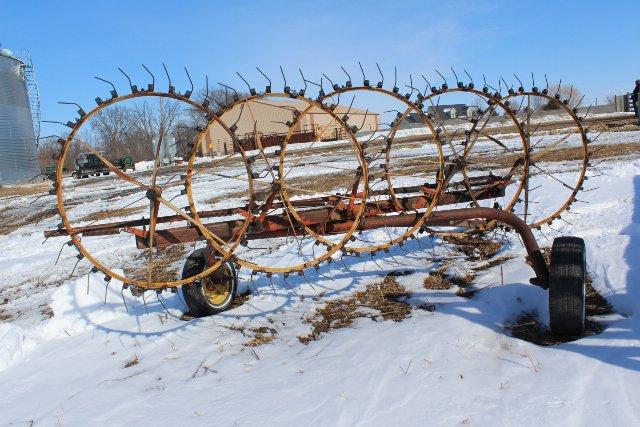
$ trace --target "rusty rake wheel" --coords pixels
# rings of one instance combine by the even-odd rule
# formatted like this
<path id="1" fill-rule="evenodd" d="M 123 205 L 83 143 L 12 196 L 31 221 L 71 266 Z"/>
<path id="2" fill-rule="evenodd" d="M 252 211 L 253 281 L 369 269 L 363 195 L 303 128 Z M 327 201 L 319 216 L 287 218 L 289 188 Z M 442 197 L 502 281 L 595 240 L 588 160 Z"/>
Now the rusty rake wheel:
<path id="1" fill-rule="evenodd" d="M 524 188 L 529 159 L 526 135 L 514 112 L 501 100 L 501 95 L 497 92 L 492 94 L 487 86 L 481 91 L 474 88 L 472 84 L 466 85 L 459 83 L 457 87 L 449 88 L 446 84 L 439 88 L 431 87 L 432 93 L 425 98 L 424 102 L 427 113 L 435 121 L 445 155 L 444 181 L 443 192 L 453 196 L 447 203 L 473 207 L 497 207 L 512 213 L 521 201 L 520 196 Z M 467 112 L 466 116 L 451 120 L 444 115 L 440 108 L 443 104 L 442 99 L 455 99 L 456 96 L 472 97 L 479 101 L 476 112 L 472 114 Z M 463 230 L 440 231 L 436 234 L 462 234 L 487 231 L 496 225 L 497 221 L 487 221 L 482 223 L 475 223 Z M 447 123 L 453 121 L 460 122 L 454 125 Z"/>
<path id="2" fill-rule="evenodd" d="M 127 286 L 131 285 L 146 289 L 164 289 L 194 282 L 216 270 L 232 253 L 235 243 L 230 244 L 218 237 L 173 200 L 181 196 L 181 172 L 176 166 L 159 173 L 161 147 L 171 146 L 164 138 L 168 138 L 169 132 L 178 132 L 174 121 L 193 110 L 206 115 L 212 114 L 206 107 L 190 99 L 191 91 L 180 95 L 171 85 L 169 93 L 155 91 L 154 85 L 149 85 L 149 90 L 139 90 L 132 84 L 132 94 L 118 95 L 114 86 L 110 99 L 104 101 L 97 97 L 97 107 L 88 112 L 79 109 L 80 117 L 75 123 L 68 122 L 71 131 L 66 139 L 60 139 L 61 148 L 58 160 L 55 184 L 59 214 L 63 220 L 58 229 L 64 229 L 79 252 L 78 260 L 85 258 L 93 265 L 91 273 L 103 272 L 107 283 L 113 278 L 120 280 Z M 152 150 L 153 168 L 151 172 L 130 172 L 93 142 L 94 136 L 92 119 L 97 119 L 110 108 L 118 114 L 125 111 L 125 102 L 133 102 L 132 111 L 156 110 L 149 100 L 157 100 L 160 119 L 155 130 L 150 132 L 158 137 Z M 181 278 L 178 273 L 186 249 L 178 245 L 160 249 L 164 225 L 184 221 L 203 235 L 205 239 L 221 256 L 217 261 L 192 277 Z M 82 209 L 84 200 L 90 199 L 82 188 L 87 187 L 87 192 L 98 192 L 103 190 L 105 178 L 101 178 L 93 185 L 91 180 L 81 183 L 62 176 L 68 161 L 72 163 L 74 154 L 83 153 L 81 159 L 91 159 L 98 167 L 99 173 L 94 170 L 89 174 L 115 175 L 115 186 L 111 190 L 118 190 L 118 194 L 105 194 L 112 199 L 106 208 L 90 215 L 85 215 Z M 136 246 L 148 249 L 141 255 L 132 257 L 127 245 L 131 238 L 122 239 L 121 232 L 132 233 L 136 238 Z M 147 202 L 149 217 L 141 220 L 129 219 L 134 215 L 143 213 Z M 125 218 L 114 231 L 113 224 L 101 224 L 115 218 Z M 162 216 L 162 209 L 170 215 Z M 119 200 L 127 200 L 123 206 Z"/>
<path id="3" fill-rule="evenodd" d="M 384 216 L 391 218 L 398 213 L 414 211 L 419 219 L 409 227 L 385 227 L 368 233 L 359 233 L 353 236 L 350 243 L 344 246 L 348 253 L 372 253 L 388 250 L 391 246 L 399 244 L 414 236 L 422 226 L 437 204 L 442 190 L 443 178 L 443 156 L 438 136 L 431 121 L 422 111 L 422 94 L 415 103 L 411 101 L 414 89 L 403 95 L 395 85 L 393 90 L 387 90 L 380 84 L 373 86 L 367 82 L 365 77 L 365 84 L 361 86 L 346 85 L 341 87 L 334 86 L 334 91 L 321 98 L 325 103 L 348 98 L 352 95 L 351 106 L 359 94 L 365 97 L 365 101 L 359 101 L 360 113 L 353 112 L 351 107 L 342 117 L 352 130 L 363 132 L 357 141 L 363 151 L 369 172 L 369 182 L 367 210 L 362 222 L 366 223 L 367 217 Z M 417 140 L 400 135 L 405 129 L 401 130 L 401 126 L 411 123 L 424 129 L 423 135 Z M 377 117 L 375 129 L 364 129 L 367 114 L 373 114 Z M 377 113 L 374 105 L 366 109 L 362 119 L 362 107 L 373 105 L 374 97 L 379 97 L 377 104 L 382 104 L 387 111 Z M 379 117 L 385 113 L 392 113 L 392 118 L 386 129 L 382 129 Z M 418 161 L 414 157 L 416 151 L 427 150 L 430 155 L 421 157 Z"/>
<path id="4" fill-rule="evenodd" d="M 525 91 L 522 87 L 517 91 L 512 90 L 503 99 L 517 116 L 526 136 L 529 148 L 529 162 L 521 204 L 515 212 L 519 216 L 532 228 L 538 228 L 560 218 L 562 213 L 569 210 L 578 193 L 583 187 L 590 158 L 587 134 L 572 99 L 562 100 L 559 94 L 550 95 L 549 89 Z M 551 195 L 564 200 L 560 205 L 552 204 L 544 200 Z"/>
<path id="5" fill-rule="evenodd" d="M 217 115 L 232 131 L 234 151 L 245 158 L 249 166 L 254 185 L 249 190 L 254 203 L 251 209 L 245 208 L 244 213 L 250 224 L 242 244 L 232 258 L 236 264 L 256 272 L 288 274 L 316 266 L 325 261 L 331 262 L 332 255 L 339 251 L 357 228 L 365 208 L 366 165 L 354 136 L 334 111 L 288 88 L 282 93 L 271 92 L 269 87 L 269 92 L 258 93 L 242 98 L 238 97 Z M 321 140 L 327 134 L 333 139 L 347 139 L 346 147 L 351 165 L 348 169 L 332 163 Z M 200 220 L 201 203 L 196 200 L 198 191 L 193 189 L 193 180 L 187 178 L 186 184 L 192 188 L 189 194 L 191 213 Z M 340 214 L 349 221 L 350 227 L 329 231 L 330 223 Z M 199 137 L 199 142 L 206 140 L 206 135 L 215 135 L 218 122 L 212 122 Z M 319 181 L 308 180 L 305 173 L 309 168 L 320 169 Z M 294 243 L 298 248 L 296 256 L 280 251 Z M 273 123 L 279 123 L 282 133 L 272 135 L 266 128 L 273 129 Z M 228 151 L 224 141 L 219 141 L 217 151 Z M 323 234 L 335 234 L 328 237 Z"/>

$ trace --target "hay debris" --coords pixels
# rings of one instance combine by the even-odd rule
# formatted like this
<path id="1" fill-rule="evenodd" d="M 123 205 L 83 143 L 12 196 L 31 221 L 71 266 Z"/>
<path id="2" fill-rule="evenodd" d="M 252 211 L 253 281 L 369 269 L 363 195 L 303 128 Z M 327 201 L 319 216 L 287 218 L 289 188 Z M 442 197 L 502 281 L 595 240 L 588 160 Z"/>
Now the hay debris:
<path id="1" fill-rule="evenodd" d="M 304 344 L 318 340 L 323 334 L 335 329 L 339 329 L 351 326 L 354 320 L 360 318 L 369 318 L 374 321 L 383 320 L 392 320 L 398 322 L 402 321 L 410 315 L 413 306 L 401 300 L 408 298 L 411 295 L 406 288 L 397 282 L 394 276 L 387 276 L 382 282 L 371 284 L 362 291 L 357 291 L 351 296 L 329 301 L 323 307 L 318 309 L 303 322 L 310 324 L 313 331 L 307 335 L 298 337 L 299 341 Z"/>
<path id="2" fill-rule="evenodd" d="M 467 236 L 463 237 L 451 236 L 445 236 L 443 240 L 454 245 L 456 250 L 466 255 L 470 261 L 483 260 L 491 258 L 497 254 L 503 246 L 502 242 L 492 240 L 479 236 Z"/>
<path id="3" fill-rule="evenodd" d="M 275 339 L 277 335 L 277 331 L 276 329 L 264 326 L 248 329 L 254 334 L 253 338 L 249 341 L 243 344 L 244 346 L 251 347 L 255 347 L 270 343 Z"/>

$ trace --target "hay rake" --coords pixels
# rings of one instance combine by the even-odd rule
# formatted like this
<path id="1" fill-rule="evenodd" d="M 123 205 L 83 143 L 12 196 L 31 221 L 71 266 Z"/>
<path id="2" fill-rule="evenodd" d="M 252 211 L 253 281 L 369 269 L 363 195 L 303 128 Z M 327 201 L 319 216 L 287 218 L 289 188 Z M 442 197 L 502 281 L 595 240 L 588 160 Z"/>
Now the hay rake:
<path id="1" fill-rule="evenodd" d="M 362 84 L 356 85 L 343 67 L 347 80 L 342 86 L 324 75 L 318 84 L 300 74 L 305 88 L 296 91 L 289 86 L 282 68 L 283 92 L 274 92 L 271 79 L 258 69 L 269 84 L 260 92 L 238 73 L 249 90 L 246 95 L 223 83 L 224 100 L 211 97 L 207 80 L 206 90 L 196 101 L 191 76 L 184 68 L 191 86 L 184 94 L 174 89 L 167 67 L 168 91 L 157 91 L 154 74 L 144 65 L 153 82 L 139 89 L 124 71 L 131 92 L 121 96 L 112 82 L 99 78 L 111 86 L 110 99 L 96 98 L 96 107 L 86 112 L 80 107 L 78 120 L 66 124 L 71 130 L 67 138 L 59 138 L 60 152 L 53 191 L 62 221 L 55 230 L 47 230 L 44 237 L 69 236 L 68 245 L 78 249 L 78 262 L 86 258 L 92 265 L 92 273 L 102 272 L 107 283 L 116 278 L 127 288 L 182 291 L 190 311 L 199 316 L 222 312 L 230 306 L 237 287 L 237 269 L 246 268 L 253 274 L 305 276 L 305 270 L 341 260 L 343 256 L 385 253 L 422 233 L 466 235 L 508 226 L 520 235 L 536 276 L 530 282 L 550 290 L 551 326 L 558 334 L 581 335 L 584 321 L 584 271 L 584 244 L 578 238 L 556 238 L 549 269 L 532 232 L 561 218 L 581 191 L 589 160 L 587 132 L 577 114 L 578 107 L 547 88 L 526 90 L 518 78 L 519 89 L 508 88 L 505 96 L 486 82 L 480 90 L 471 82 L 463 84 L 452 69 L 457 84 L 450 88 L 441 72 L 442 84 L 435 87 L 422 75 L 427 87 L 420 91 L 411 78 L 404 95 L 398 86 L 396 72 L 392 88 L 385 88 L 382 69 L 378 83 L 372 84 L 361 65 Z M 95 138 L 93 123 L 109 110 L 121 112 L 127 102 L 133 111 L 151 111 L 157 101 L 158 120 L 145 120 L 155 143 L 151 171 L 125 173 L 110 161 L 103 142 Z M 97 219 L 85 217 L 78 200 L 83 188 L 64 177 L 65 161 L 80 150 L 97 155 L 116 177 L 108 181 L 92 180 L 90 188 L 98 199 L 105 183 L 116 181 L 116 198 Z M 182 143 L 190 159 L 180 166 L 160 168 L 160 147 L 176 129 L 181 112 L 196 115 L 203 125 L 191 127 L 191 137 Z M 530 178 L 539 173 L 568 194 L 564 203 L 531 212 L 530 205 L 550 188 L 530 188 Z M 477 109 L 459 120 L 443 114 L 441 106 L 462 96 L 475 98 Z M 380 128 L 379 113 L 352 108 L 357 96 L 376 105 L 390 105 L 391 122 Z M 547 170 L 547 160 L 560 157 L 578 170 L 578 179 L 570 183 L 557 172 Z M 552 132 L 555 124 L 539 113 L 542 108 L 559 112 L 564 132 Z M 110 219 L 130 215 L 131 206 L 145 210 L 148 203 L 148 217 L 115 221 Z M 218 135 L 218 153 L 205 161 L 199 154 L 214 144 L 211 135 Z M 273 122 L 282 127 L 276 143 L 266 143 Z M 308 83 L 319 89 L 315 99 L 309 96 Z M 297 142 L 305 132 L 314 136 L 312 141 Z M 177 265 L 191 251 L 180 275 Z M 375 128 L 363 129 L 373 114 Z M 268 114 L 256 114 L 256 108 L 268 109 Z M 131 241 L 139 251 L 132 258 Z"/>

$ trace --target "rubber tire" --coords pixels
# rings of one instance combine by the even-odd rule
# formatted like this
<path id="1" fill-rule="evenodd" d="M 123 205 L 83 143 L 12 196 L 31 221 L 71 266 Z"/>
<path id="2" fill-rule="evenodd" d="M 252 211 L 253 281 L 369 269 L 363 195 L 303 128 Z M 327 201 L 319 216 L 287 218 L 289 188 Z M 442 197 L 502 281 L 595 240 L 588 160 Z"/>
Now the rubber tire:
<path id="1" fill-rule="evenodd" d="M 227 261 L 220 267 L 232 272 L 232 287 L 230 295 L 223 304 L 216 306 L 212 305 L 204 296 L 203 288 L 199 281 L 181 287 L 182 294 L 190 312 L 195 317 L 204 317 L 220 313 L 228 310 L 231 305 L 236 294 L 238 283 L 236 271 L 232 263 Z M 188 256 L 183 269 L 182 278 L 185 279 L 193 276 L 203 271 L 205 268 L 204 249 L 198 249 Z"/>
<path id="2" fill-rule="evenodd" d="M 549 304 L 550 326 L 552 333 L 558 336 L 573 337 L 583 336 L 585 321 L 585 282 L 586 268 L 585 245 L 583 239 L 575 237 L 559 237 L 554 239 L 552 247 L 549 281 Z"/>

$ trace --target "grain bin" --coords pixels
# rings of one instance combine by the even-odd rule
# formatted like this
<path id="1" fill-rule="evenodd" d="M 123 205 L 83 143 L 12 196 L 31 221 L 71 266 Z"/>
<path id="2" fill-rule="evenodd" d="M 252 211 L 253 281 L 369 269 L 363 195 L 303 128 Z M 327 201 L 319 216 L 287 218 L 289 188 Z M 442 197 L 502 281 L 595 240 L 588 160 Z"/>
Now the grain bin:
<path id="1" fill-rule="evenodd" d="M 36 152 L 36 139 L 27 83 L 27 64 L 7 49 L 0 49 L 0 185 L 25 182 L 37 176 L 40 172 Z"/>

